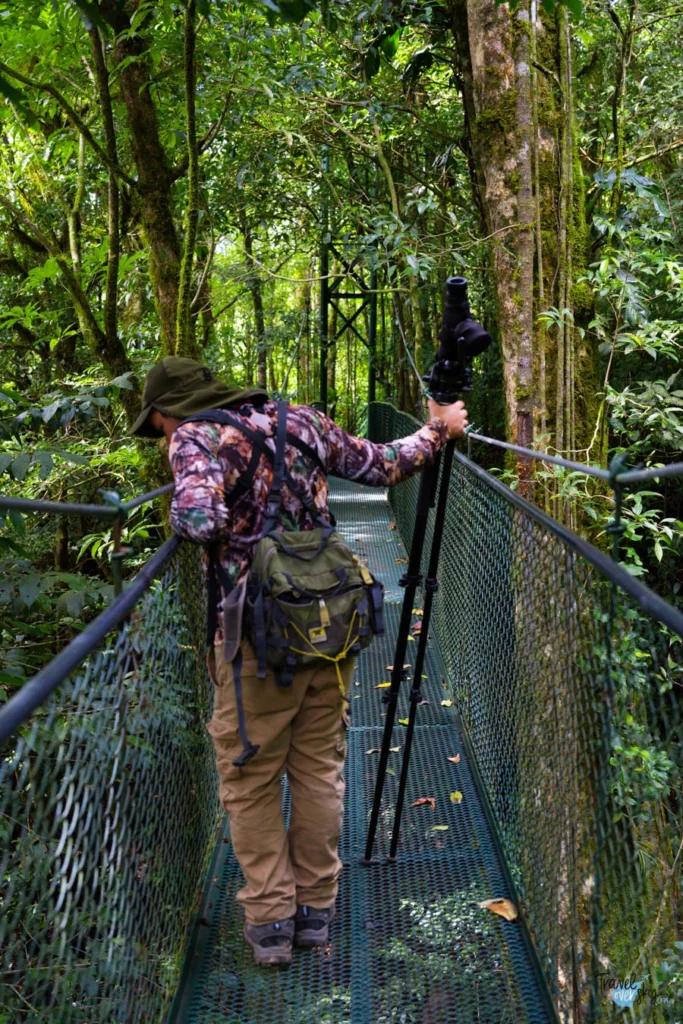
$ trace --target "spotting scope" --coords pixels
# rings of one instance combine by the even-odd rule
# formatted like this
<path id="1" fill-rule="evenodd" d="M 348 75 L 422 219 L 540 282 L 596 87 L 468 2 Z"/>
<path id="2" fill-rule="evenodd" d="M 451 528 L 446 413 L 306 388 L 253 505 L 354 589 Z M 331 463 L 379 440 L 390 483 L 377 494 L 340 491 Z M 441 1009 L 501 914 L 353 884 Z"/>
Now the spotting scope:
<path id="1" fill-rule="evenodd" d="M 430 372 L 423 378 L 432 396 L 439 404 L 446 405 L 455 401 L 459 393 L 472 390 L 471 363 L 473 358 L 488 348 L 491 342 L 491 336 L 471 315 L 467 294 L 467 279 L 455 276 L 446 280 L 446 296 L 441 329 L 438 336 L 440 344 L 436 354 L 436 360 Z"/>

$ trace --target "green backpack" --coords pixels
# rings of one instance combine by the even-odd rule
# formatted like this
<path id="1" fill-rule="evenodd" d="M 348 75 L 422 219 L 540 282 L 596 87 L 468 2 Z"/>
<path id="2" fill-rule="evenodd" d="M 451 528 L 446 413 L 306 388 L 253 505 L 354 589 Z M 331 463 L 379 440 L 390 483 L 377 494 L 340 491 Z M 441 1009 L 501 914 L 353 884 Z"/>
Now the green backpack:
<path id="1" fill-rule="evenodd" d="M 252 430 L 226 410 L 210 410 L 188 418 L 231 425 L 246 435 L 255 447 L 250 466 L 239 482 L 239 494 L 229 494 L 230 505 L 250 487 L 261 454 L 273 464 L 273 477 L 267 500 L 265 526 L 246 582 L 234 589 L 214 550 L 209 552 L 209 619 L 216 623 L 217 577 L 226 595 L 224 602 L 225 659 L 232 662 L 240 733 L 244 749 L 234 765 L 244 766 L 259 749 L 248 740 L 242 703 L 240 639 L 246 635 L 256 652 L 259 678 L 265 678 L 269 666 L 273 670 L 278 687 L 290 686 L 297 668 L 327 662 L 336 666 L 341 691 L 343 686 L 339 663 L 368 646 L 374 636 L 383 634 L 383 588 L 334 529 L 334 523 L 323 518 L 309 495 L 299 488 L 285 466 L 285 443 L 294 444 L 305 456 L 320 465 L 317 453 L 286 429 L 287 402 L 278 402 L 275 456 L 266 443 L 266 434 Z M 283 481 L 317 523 L 314 529 L 303 531 L 278 529 Z"/>

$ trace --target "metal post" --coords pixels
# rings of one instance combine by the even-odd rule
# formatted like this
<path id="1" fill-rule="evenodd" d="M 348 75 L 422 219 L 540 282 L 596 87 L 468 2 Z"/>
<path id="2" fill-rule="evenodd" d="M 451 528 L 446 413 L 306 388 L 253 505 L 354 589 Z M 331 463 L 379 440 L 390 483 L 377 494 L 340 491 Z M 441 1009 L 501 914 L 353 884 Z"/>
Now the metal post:
<path id="1" fill-rule="evenodd" d="M 376 399 L 377 339 L 377 272 L 373 261 L 370 277 L 370 301 L 368 333 L 368 403 L 373 403 Z"/>
<path id="2" fill-rule="evenodd" d="M 329 244 L 330 240 L 329 229 L 328 198 L 324 178 L 329 169 L 329 159 L 326 146 L 323 146 L 322 168 L 323 178 L 323 194 L 321 208 L 320 280 L 320 402 L 323 412 L 327 413 L 328 394 L 327 379 L 329 292 Z"/>

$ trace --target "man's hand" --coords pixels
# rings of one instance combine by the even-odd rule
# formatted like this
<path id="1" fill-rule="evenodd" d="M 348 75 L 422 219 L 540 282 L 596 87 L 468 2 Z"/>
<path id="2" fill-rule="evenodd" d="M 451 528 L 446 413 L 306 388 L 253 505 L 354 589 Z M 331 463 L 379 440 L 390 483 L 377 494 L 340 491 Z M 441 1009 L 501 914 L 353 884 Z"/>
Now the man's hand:
<path id="1" fill-rule="evenodd" d="M 443 421 L 447 426 L 450 438 L 462 437 L 468 425 L 467 411 L 463 401 L 458 401 L 452 404 L 444 406 L 439 404 L 433 399 L 428 399 L 428 406 L 430 419 L 438 419 Z"/>

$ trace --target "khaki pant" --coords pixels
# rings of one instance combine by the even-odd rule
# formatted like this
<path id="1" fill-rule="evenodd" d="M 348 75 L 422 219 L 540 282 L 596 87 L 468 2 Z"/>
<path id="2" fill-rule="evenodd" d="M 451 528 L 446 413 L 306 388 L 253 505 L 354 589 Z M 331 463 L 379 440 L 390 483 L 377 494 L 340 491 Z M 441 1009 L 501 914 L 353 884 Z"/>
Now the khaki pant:
<path id="1" fill-rule="evenodd" d="M 261 749 L 243 769 L 231 764 L 242 750 L 238 727 L 232 666 L 223 660 L 221 645 L 209 651 L 209 670 L 215 684 L 215 711 L 208 726 L 216 751 L 221 803 L 229 814 L 231 842 L 247 882 L 237 895 L 250 924 L 261 925 L 293 917 L 298 903 L 324 909 L 334 904 L 342 865 L 337 850 L 341 829 L 345 783 L 342 773 L 346 751 L 344 708 L 337 673 L 333 664 L 298 671 L 290 688 L 279 688 L 270 669 L 265 680 L 257 679 L 257 665 L 253 649 L 243 640 L 242 687 L 249 739 Z M 291 824 L 286 832 L 281 807 L 282 793 L 280 779 L 286 770 L 291 793 Z M 339 665 L 347 693 L 353 672 L 354 659 L 348 659 Z"/>

